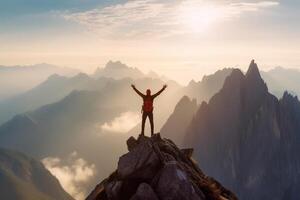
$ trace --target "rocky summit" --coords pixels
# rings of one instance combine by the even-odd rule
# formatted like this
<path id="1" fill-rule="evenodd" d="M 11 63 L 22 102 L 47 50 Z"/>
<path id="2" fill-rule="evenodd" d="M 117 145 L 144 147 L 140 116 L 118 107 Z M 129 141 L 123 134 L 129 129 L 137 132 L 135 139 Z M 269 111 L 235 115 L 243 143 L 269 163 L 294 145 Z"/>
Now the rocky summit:
<path id="1" fill-rule="evenodd" d="M 127 140 L 128 152 L 119 158 L 117 170 L 99 184 L 95 188 L 85 200 L 237 200 L 237 197 L 230 191 L 226 189 L 218 182 L 214 179 L 205 175 L 192 158 L 193 149 L 179 149 L 170 139 L 162 139 L 159 133 L 151 137 L 141 136 L 137 139 L 131 137 Z"/>

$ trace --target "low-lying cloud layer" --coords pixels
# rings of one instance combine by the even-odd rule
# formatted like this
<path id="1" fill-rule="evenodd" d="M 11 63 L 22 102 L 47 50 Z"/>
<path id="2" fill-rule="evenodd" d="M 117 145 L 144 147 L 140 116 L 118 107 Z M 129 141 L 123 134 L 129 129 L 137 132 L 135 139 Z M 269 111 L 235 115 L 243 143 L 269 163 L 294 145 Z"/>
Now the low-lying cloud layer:
<path id="1" fill-rule="evenodd" d="M 160 1 L 156 0 L 132 0 L 125 3 L 107 6 L 86 11 L 69 13 L 64 15 L 65 19 L 77 22 L 89 28 L 88 29 L 104 36 L 115 37 L 113 36 L 124 37 L 153 36 L 165 36 L 177 34 L 181 34 L 194 31 L 196 30 L 186 28 L 186 23 L 196 23 L 197 26 L 205 26 L 207 22 L 227 20 L 237 17 L 246 12 L 253 12 L 279 5 L 279 0 L 253 1 L 240 1 L 192 0 Z"/>
<path id="2" fill-rule="evenodd" d="M 122 133 L 126 133 L 136 126 L 140 121 L 140 117 L 138 113 L 128 111 L 128 112 L 123 113 L 119 116 L 112 120 L 111 122 L 107 122 L 100 126 L 103 131 L 109 132 Z"/>
<path id="3" fill-rule="evenodd" d="M 67 160 L 63 160 L 57 157 L 47 157 L 42 160 L 42 162 L 45 166 L 60 182 L 63 188 L 72 196 L 77 200 L 83 200 L 85 197 L 87 192 L 82 189 L 85 184 L 95 175 L 96 169 L 94 164 L 89 164 L 83 159 L 78 156 L 76 152 L 73 152 Z"/>

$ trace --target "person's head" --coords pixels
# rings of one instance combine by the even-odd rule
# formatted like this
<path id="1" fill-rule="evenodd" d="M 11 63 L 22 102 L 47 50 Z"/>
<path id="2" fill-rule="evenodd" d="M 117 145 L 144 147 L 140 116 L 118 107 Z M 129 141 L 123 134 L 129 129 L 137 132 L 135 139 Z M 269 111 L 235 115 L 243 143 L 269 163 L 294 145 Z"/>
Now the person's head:
<path id="1" fill-rule="evenodd" d="M 151 95 L 151 90 L 149 89 L 146 90 L 146 95 L 149 96 Z"/>

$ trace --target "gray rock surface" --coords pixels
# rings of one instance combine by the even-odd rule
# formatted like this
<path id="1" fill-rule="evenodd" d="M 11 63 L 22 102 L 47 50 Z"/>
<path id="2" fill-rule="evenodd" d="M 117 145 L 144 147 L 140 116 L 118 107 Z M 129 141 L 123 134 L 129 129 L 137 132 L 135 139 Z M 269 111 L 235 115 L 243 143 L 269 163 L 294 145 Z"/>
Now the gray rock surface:
<path id="1" fill-rule="evenodd" d="M 126 154 L 120 157 L 118 164 L 118 173 L 121 179 L 131 178 L 135 178 L 137 177 L 145 179 L 148 179 L 155 175 L 156 169 L 159 163 L 159 160 L 157 156 L 152 147 L 150 140 L 145 140 L 137 145 L 133 150 Z"/>
<path id="2" fill-rule="evenodd" d="M 138 188 L 136 193 L 132 196 L 130 200 L 159 200 L 152 188 L 151 186 L 146 183 L 141 183 Z"/>
<path id="3" fill-rule="evenodd" d="M 194 162 L 191 157 L 192 150 L 181 150 L 170 140 L 161 138 L 159 134 L 155 134 L 150 138 L 141 135 L 137 140 L 131 138 L 127 141 L 137 141 L 135 142 L 127 142 L 130 151 L 124 155 L 120 157 L 118 164 L 118 169 L 96 187 L 86 199 L 89 200 L 237 200 L 236 196 L 211 177 L 206 176 Z"/>
<path id="4" fill-rule="evenodd" d="M 178 199 L 185 200 L 202 200 L 205 198 L 201 191 L 197 191 L 197 193 L 192 183 L 189 179 L 187 175 L 180 167 L 176 162 L 168 162 L 163 168 L 159 174 L 159 177 L 156 185 L 156 189 L 157 193 L 161 200 L 174 200 Z"/>

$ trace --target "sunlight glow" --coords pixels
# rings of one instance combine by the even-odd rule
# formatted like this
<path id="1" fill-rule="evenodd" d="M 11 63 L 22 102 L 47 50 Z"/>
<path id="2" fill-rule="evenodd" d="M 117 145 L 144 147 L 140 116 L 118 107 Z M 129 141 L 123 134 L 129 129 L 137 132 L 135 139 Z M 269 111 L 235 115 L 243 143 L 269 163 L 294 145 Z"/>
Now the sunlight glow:
<path id="1" fill-rule="evenodd" d="M 224 11 L 219 7 L 213 5 L 193 4 L 182 4 L 181 8 L 180 9 L 179 19 L 184 26 L 189 29 L 193 32 L 201 32 L 207 30 L 211 25 L 219 20 L 223 15 Z"/>

